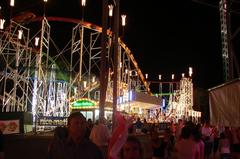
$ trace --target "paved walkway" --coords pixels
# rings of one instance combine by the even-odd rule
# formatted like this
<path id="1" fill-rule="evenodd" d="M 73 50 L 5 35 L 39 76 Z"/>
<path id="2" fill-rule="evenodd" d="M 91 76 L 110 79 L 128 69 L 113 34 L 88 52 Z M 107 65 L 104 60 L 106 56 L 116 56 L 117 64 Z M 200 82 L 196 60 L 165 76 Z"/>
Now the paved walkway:
<path id="1" fill-rule="evenodd" d="M 18 159 L 16 158 L 23 159 L 46 159 L 47 157 L 47 152 L 48 144 L 50 140 L 53 137 L 50 135 L 9 135 L 5 136 L 5 145 L 4 149 L 5 153 L 5 159 Z"/>
<path id="2" fill-rule="evenodd" d="M 5 136 L 5 159 L 17 159 L 15 158 L 24 159 L 46 159 L 47 157 L 47 152 L 48 144 L 54 135 L 51 133 L 45 133 L 34 135 L 36 134 L 30 133 L 29 134 L 21 135 L 9 135 Z M 144 159 L 151 159 L 152 152 L 150 142 L 150 136 L 146 135 L 137 135 L 142 144 L 144 152 Z"/>

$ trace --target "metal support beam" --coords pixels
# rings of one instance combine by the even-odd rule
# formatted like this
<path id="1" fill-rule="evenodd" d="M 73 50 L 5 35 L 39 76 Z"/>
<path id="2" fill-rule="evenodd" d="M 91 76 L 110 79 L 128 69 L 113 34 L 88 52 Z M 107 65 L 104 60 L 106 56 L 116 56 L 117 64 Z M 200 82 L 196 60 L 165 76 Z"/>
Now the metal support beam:
<path id="1" fill-rule="evenodd" d="M 106 62 L 107 44 L 108 40 L 107 35 L 107 27 L 108 21 L 107 23 L 108 9 L 108 0 L 103 0 L 102 3 L 102 29 L 101 46 L 102 50 L 101 51 L 101 55 L 100 72 L 100 94 L 99 111 L 99 115 L 100 123 L 102 118 L 103 120 L 104 114 L 104 110 L 106 97 L 107 83 L 108 80 L 107 75 L 108 69 L 107 71 Z"/>
<path id="2" fill-rule="evenodd" d="M 115 0 L 116 4 L 115 8 L 114 17 L 113 35 L 114 53 L 114 66 L 113 83 L 113 129 L 116 126 L 115 115 L 117 109 L 117 105 L 118 87 L 118 76 L 119 58 L 118 54 L 119 48 L 118 38 L 119 36 L 119 7 L 120 3 L 118 2 L 121 0 Z"/>

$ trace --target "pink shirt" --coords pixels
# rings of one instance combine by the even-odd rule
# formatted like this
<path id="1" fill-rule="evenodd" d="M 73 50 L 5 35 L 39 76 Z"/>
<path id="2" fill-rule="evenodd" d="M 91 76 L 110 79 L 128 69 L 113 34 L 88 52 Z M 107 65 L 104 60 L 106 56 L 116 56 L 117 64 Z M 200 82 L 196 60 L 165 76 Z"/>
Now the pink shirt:
<path id="1" fill-rule="evenodd" d="M 198 144 L 194 141 L 191 139 L 182 139 L 178 141 L 177 142 L 175 146 L 176 152 L 177 150 L 177 155 L 178 159 L 200 159 L 200 148 Z"/>
<path id="2" fill-rule="evenodd" d="M 198 142 L 197 143 L 199 147 L 200 153 L 200 159 L 204 159 L 204 147 L 205 145 L 203 141 L 201 140 Z"/>

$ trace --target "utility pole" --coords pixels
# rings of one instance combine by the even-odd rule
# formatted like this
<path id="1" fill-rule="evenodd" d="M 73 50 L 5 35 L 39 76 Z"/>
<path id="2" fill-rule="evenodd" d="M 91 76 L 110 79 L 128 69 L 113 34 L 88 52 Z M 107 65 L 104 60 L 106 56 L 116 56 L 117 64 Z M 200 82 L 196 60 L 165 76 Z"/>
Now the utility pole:
<path id="1" fill-rule="evenodd" d="M 113 129 L 114 129 L 116 125 L 115 116 L 115 114 L 117 109 L 117 105 L 118 87 L 118 76 L 119 58 L 118 56 L 119 52 L 119 45 L 118 41 L 119 33 L 119 7 L 120 3 L 118 2 L 121 0 L 115 0 L 114 20 L 113 31 L 113 45 L 114 57 L 114 65 L 113 72 L 114 70 L 113 79 L 113 117 L 112 115 Z"/>
<path id="2" fill-rule="evenodd" d="M 99 110 L 99 121 L 102 122 L 101 120 L 104 118 L 104 110 L 106 97 L 107 83 L 108 82 L 107 73 L 108 71 L 106 61 L 107 44 L 108 40 L 107 35 L 107 29 L 108 19 L 107 21 L 108 15 L 108 0 L 102 0 L 102 28 L 101 45 L 101 55 L 100 72 L 100 93 Z"/>

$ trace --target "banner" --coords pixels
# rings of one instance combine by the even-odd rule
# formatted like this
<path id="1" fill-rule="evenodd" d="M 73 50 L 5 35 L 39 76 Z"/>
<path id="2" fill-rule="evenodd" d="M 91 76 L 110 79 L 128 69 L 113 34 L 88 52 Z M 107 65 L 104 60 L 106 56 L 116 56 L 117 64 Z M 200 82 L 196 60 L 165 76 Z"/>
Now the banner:
<path id="1" fill-rule="evenodd" d="M 3 133 L 4 134 L 13 134 L 20 133 L 20 125 L 19 120 L 0 120 L 0 129 Z"/>
<path id="2" fill-rule="evenodd" d="M 213 89 L 209 90 L 209 96 L 210 116 L 210 122 L 212 125 L 229 126 L 239 127 L 240 125 L 240 80 L 238 79 L 231 82 L 229 82 Z"/>

